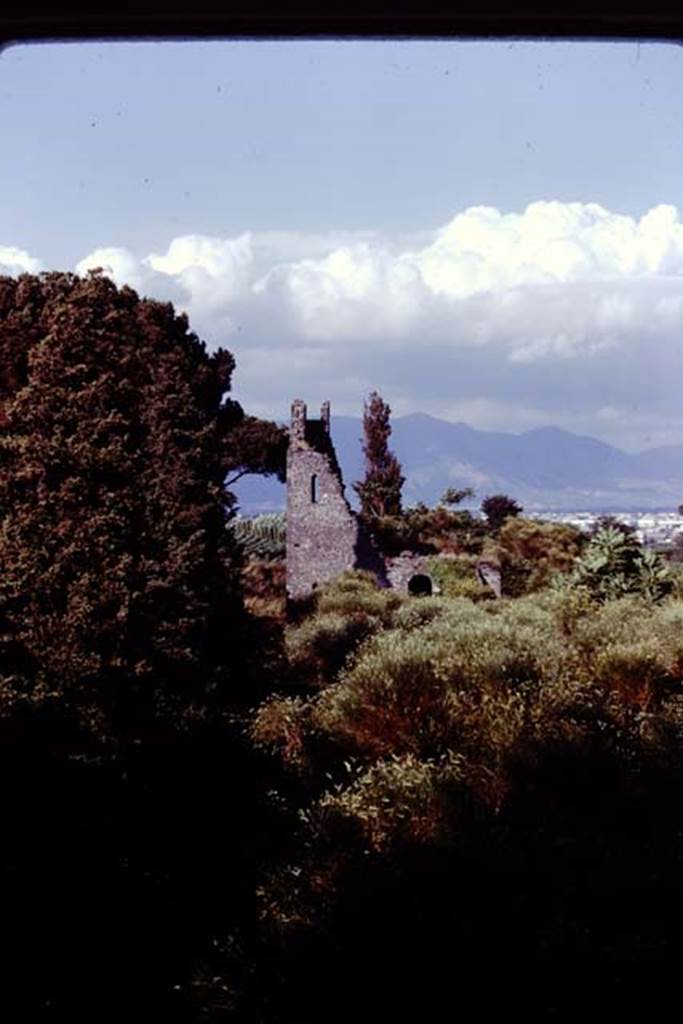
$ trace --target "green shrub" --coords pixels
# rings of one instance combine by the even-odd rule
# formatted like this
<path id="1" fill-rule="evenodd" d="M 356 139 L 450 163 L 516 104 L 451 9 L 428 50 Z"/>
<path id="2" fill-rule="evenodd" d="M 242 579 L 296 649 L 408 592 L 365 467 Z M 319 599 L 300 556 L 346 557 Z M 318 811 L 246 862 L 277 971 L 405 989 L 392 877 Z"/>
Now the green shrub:
<path id="1" fill-rule="evenodd" d="M 278 753 L 287 766 L 300 768 L 307 763 L 304 741 L 305 727 L 310 714 L 310 707 L 304 699 L 299 697 L 288 697 L 276 695 L 260 706 L 250 726 L 250 735 L 255 748 Z"/>
<path id="2" fill-rule="evenodd" d="M 456 787 L 462 778 L 462 759 L 451 754 L 436 761 L 422 761 L 411 754 L 380 761 L 357 773 L 347 785 L 340 784 L 317 800 L 302 816 L 312 836 L 327 839 L 338 834 L 348 834 L 349 823 L 355 826 L 368 850 L 383 853 L 399 844 L 432 841 L 443 831 L 448 821 L 448 791 Z"/>
<path id="3" fill-rule="evenodd" d="M 509 822 L 528 799 L 538 800 L 543 822 L 566 800 L 565 814 L 583 813 L 567 793 L 586 774 L 588 786 L 630 785 L 643 765 L 678 763 L 683 729 L 683 603 L 635 594 L 600 603 L 587 588 L 545 589 L 520 598 L 477 603 L 447 596 L 403 601 L 387 617 L 373 616 L 373 629 L 355 643 L 335 678 L 302 704 L 268 710 L 271 748 L 280 750 L 283 761 L 305 773 L 307 789 L 301 816 L 302 873 L 313 882 L 300 892 L 300 909 L 280 876 L 267 897 L 272 908 L 282 901 L 284 917 L 303 920 L 314 905 L 329 905 L 349 863 L 368 854 L 391 862 L 399 848 L 456 844 L 467 813 L 480 820 Z M 355 599 L 374 602 L 382 593 L 360 586 Z M 466 571 L 462 560 L 445 561 L 455 576 Z M 332 585 L 327 593 L 338 602 L 349 595 Z M 310 649 L 313 633 L 296 640 Z M 339 604 L 334 615 L 345 620 Z"/>
<path id="4" fill-rule="evenodd" d="M 390 589 L 380 589 L 373 574 L 356 570 L 347 572 L 322 586 L 317 593 L 316 602 L 316 614 L 335 613 L 352 616 L 361 614 L 377 618 L 380 623 L 389 623 L 394 610 L 400 606 L 404 599 L 398 592 Z"/>
<path id="5" fill-rule="evenodd" d="M 548 663 L 558 656 L 558 642 L 554 635 L 552 617 L 538 608 L 526 608 L 526 616 L 515 617 L 511 611 L 493 616 L 465 599 L 445 602 L 442 614 L 418 628 L 384 630 L 367 641 L 353 664 L 321 696 L 312 714 L 319 726 L 355 751 L 364 750 L 374 757 L 389 753 L 442 753 L 453 745 L 471 742 L 472 701 L 477 706 L 502 700 L 511 706 L 509 694 L 521 687 L 534 685 L 548 669 Z M 407 613 L 402 610 L 399 623 Z"/>
<path id="6" fill-rule="evenodd" d="M 673 581 L 666 564 L 661 556 L 651 550 L 643 549 L 633 534 L 614 527 L 607 527 L 595 533 L 584 553 L 576 562 L 572 573 L 565 581 L 566 586 L 584 590 L 599 602 L 613 601 L 630 594 L 640 594 L 652 602 L 661 602 L 673 590 Z"/>
<path id="7" fill-rule="evenodd" d="M 677 600 L 683 600 L 683 562 L 669 562 L 667 566 L 671 583 L 671 596 Z"/>
<path id="8" fill-rule="evenodd" d="M 375 593 L 378 589 L 377 580 L 373 573 L 366 570 L 352 569 L 343 572 L 332 580 L 325 583 L 319 591 L 323 594 L 362 593 Z"/>
<path id="9" fill-rule="evenodd" d="M 673 682 L 665 654 L 655 638 L 633 642 L 611 643 L 595 657 L 595 678 L 598 685 L 617 692 L 621 701 L 626 705 L 636 706 L 644 710 L 649 709 L 652 703 L 662 696 L 665 684 Z"/>
<path id="10" fill-rule="evenodd" d="M 408 600 L 399 606 L 394 612 L 392 619 L 392 625 L 401 630 L 409 630 L 418 628 L 427 624 L 440 617 L 446 613 L 446 607 L 441 596 L 426 596 L 418 600 Z"/>
<path id="11" fill-rule="evenodd" d="M 297 681 L 321 685 L 332 681 L 361 641 L 381 628 L 381 618 L 358 611 L 343 613 L 339 610 L 319 613 L 286 632 L 286 649 L 291 669 Z"/>
<path id="12" fill-rule="evenodd" d="M 426 563 L 426 570 L 437 585 L 444 597 L 459 597 L 468 598 L 473 601 L 488 600 L 493 597 L 490 588 L 479 581 L 476 574 L 476 564 L 477 560 L 475 556 L 462 555 L 455 557 L 438 557 L 430 558 Z"/>
<path id="13" fill-rule="evenodd" d="M 511 517 L 506 520 L 498 535 L 497 550 L 501 564 L 503 593 L 514 598 L 546 587 L 553 574 L 570 571 L 585 541 L 579 530 L 567 524 L 546 523 L 519 517 Z"/>

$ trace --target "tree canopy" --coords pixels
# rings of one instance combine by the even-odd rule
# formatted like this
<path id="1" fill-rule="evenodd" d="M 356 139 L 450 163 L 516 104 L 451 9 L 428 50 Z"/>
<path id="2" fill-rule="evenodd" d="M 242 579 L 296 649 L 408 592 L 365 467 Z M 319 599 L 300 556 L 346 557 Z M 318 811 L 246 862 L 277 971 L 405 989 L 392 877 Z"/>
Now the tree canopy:
<path id="1" fill-rule="evenodd" d="M 286 470 L 286 458 L 288 442 L 288 431 L 274 422 L 264 420 L 250 415 L 238 414 L 235 426 L 226 435 L 224 449 L 227 475 L 226 486 L 230 486 L 247 474 L 274 475 L 281 482 L 285 482 Z"/>
<path id="2" fill-rule="evenodd" d="M 230 689 L 232 650 L 226 635 L 242 616 L 238 566 L 231 532 L 226 529 L 231 503 L 224 486 L 226 437 L 235 420 L 234 402 L 225 402 L 235 361 L 225 349 L 211 355 L 171 305 L 146 299 L 94 272 L 84 279 L 64 272 L 0 280 L 0 514 L 0 617 L 5 655 L 0 666 L 0 714 L 19 702 L 60 700 L 97 725 L 102 717 L 132 723 L 141 714 L 172 720 L 204 714 L 207 704 Z"/>
<path id="3" fill-rule="evenodd" d="M 504 494 L 496 494 L 485 497 L 481 505 L 481 510 L 486 518 L 489 526 L 494 531 L 500 529 L 504 523 L 509 517 L 518 515 L 523 511 L 522 506 L 518 504 L 515 500 Z"/>

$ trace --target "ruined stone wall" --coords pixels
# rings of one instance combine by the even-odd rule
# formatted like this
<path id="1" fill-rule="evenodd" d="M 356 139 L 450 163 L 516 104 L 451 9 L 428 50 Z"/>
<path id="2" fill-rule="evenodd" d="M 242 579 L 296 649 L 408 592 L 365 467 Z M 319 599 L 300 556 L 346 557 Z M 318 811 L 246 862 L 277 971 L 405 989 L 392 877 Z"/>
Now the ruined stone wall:
<path id="1" fill-rule="evenodd" d="M 290 599 L 305 597 L 318 585 L 349 569 L 359 567 L 359 550 L 362 546 L 358 521 L 345 496 L 343 481 L 329 433 L 329 404 L 324 404 L 320 420 L 307 421 L 305 404 L 299 399 L 292 404 L 292 421 L 287 460 L 287 592 Z"/>
<path id="2" fill-rule="evenodd" d="M 435 595 L 441 592 L 426 569 L 428 559 L 423 555 L 407 551 L 392 558 L 382 558 L 358 516 L 352 510 L 346 498 L 342 476 L 330 434 L 330 410 L 327 402 L 322 406 L 320 419 L 308 420 L 305 403 L 297 399 L 293 404 L 287 462 L 287 593 L 290 600 L 305 598 L 318 586 L 350 569 L 365 569 L 374 573 L 380 585 L 408 593 L 414 576 L 428 576 Z M 478 577 L 500 595 L 500 579 L 496 581 L 494 567 L 487 564 L 478 566 Z"/>
<path id="3" fill-rule="evenodd" d="M 417 553 L 406 551 L 398 555 L 386 559 L 386 574 L 389 586 L 399 591 L 408 593 L 408 585 L 413 576 L 425 574 L 431 578 L 426 568 L 427 558 Z"/>

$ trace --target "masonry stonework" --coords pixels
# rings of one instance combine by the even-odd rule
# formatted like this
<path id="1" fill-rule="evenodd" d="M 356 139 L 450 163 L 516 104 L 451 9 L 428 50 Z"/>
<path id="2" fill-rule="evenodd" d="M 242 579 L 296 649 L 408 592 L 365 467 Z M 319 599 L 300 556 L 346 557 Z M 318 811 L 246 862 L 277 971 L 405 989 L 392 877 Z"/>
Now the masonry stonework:
<path id="1" fill-rule="evenodd" d="M 297 398 L 291 406 L 291 421 L 287 460 L 287 596 L 290 601 L 297 601 L 308 596 L 321 584 L 350 569 L 364 569 L 374 573 L 380 586 L 417 594 L 440 592 L 428 574 L 425 557 L 409 551 L 385 560 L 377 550 L 362 521 L 352 509 L 346 497 L 342 476 L 330 434 L 330 403 L 324 402 L 319 420 L 308 420 L 306 404 Z M 500 597 L 500 573 L 496 566 L 482 560 L 477 568 L 477 576 Z"/>
<path id="2" fill-rule="evenodd" d="M 363 568 L 374 572 L 380 582 L 386 585 L 383 562 L 346 499 L 342 477 L 330 435 L 330 402 L 323 403 L 319 420 L 308 420 L 305 402 L 297 398 L 292 404 L 290 435 L 287 459 L 287 595 L 293 601 L 307 596 L 320 584 L 335 577 L 348 569 Z"/>
<path id="3" fill-rule="evenodd" d="M 427 558 L 419 554 L 411 552 L 402 552 L 401 554 L 385 559 L 386 573 L 389 584 L 393 589 L 409 592 L 411 580 L 416 576 L 426 576 L 430 581 L 432 592 L 436 591 L 426 566 Z"/>

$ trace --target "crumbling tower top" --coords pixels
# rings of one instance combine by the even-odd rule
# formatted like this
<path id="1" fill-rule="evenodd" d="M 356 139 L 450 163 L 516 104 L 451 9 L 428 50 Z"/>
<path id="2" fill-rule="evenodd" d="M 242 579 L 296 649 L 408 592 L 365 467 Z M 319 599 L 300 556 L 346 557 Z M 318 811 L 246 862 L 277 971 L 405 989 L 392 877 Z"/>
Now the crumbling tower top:
<path id="1" fill-rule="evenodd" d="M 292 402 L 291 411 L 291 423 L 290 438 L 293 440 L 305 441 L 307 413 L 306 403 L 301 399 L 296 399 Z"/>

